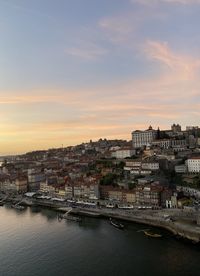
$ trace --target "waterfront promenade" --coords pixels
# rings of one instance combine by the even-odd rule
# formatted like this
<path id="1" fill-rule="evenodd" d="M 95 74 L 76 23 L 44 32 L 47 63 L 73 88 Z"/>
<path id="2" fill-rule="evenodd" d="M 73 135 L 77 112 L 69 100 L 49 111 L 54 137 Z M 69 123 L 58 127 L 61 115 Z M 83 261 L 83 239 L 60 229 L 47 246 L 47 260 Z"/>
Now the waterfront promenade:
<path id="1" fill-rule="evenodd" d="M 83 208 L 76 208 L 72 210 L 72 213 L 82 215 L 91 216 L 93 213 L 93 216 L 98 215 L 96 216 L 107 218 L 111 217 L 114 218 L 127 221 L 132 222 L 149 225 L 165 229 L 173 233 L 173 234 L 189 240 L 195 243 L 200 243 L 200 227 L 197 223 L 198 217 L 200 214 L 199 212 L 193 212 L 189 213 L 179 209 L 175 209 L 171 210 L 170 209 L 156 210 L 158 211 L 152 210 L 134 210 L 132 211 L 115 209 L 109 210 L 105 208 L 99 209 L 95 208 L 91 209 Z"/>
<path id="2" fill-rule="evenodd" d="M 200 211 L 190 211 L 182 209 L 172 209 L 150 210 L 139 210 L 136 208 L 132 210 L 124 210 L 116 208 L 111 209 L 103 207 L 93 207 L 89 208 L 81 206 L 83 207 L 78 207 L 72 208 L 71 213 L 78 215 L 95 217 L 110 218 L 110 217 L 127 221 L 137 223 L 149 225 L 157 227 L 163 228 L 171 232 L 175 235 L 189 240 L 195 243 L 200 243 L 200 227 L 197 222 L 199 221 Z M 53 208 L 59 211 L 65 212 L 69 206 L 62 202 L 55 202 L 50 205 L 49 201 L 41 201 L 34 200 L 34 204 Z"/>
<path id="3" fill-rule="evenodd" d="M 189 240 L 196 243 L 200 243 L 200 225 L 198 224 L 200 215 L 200 211 L 190 211 L 182 209 L 172 209 L 150 210 L 138 210 L 137 208 L 128 210 L 113 208 L 113 209 L 100 206 L 101 207 L 90 207 L 90 208 L 82 206 L 73 207 L 71 213 L 76 215 L 89 216 L 103 218 L 110 218 L 110 217 L 126 221 L 143 224 L 149 225 L 166 229 L 176 235 Z M 21 196 L 17 196 L 19 197 L 7 198 L 6 197 L 6 201 L 19 202 L 24 205 L 31 206 L 40 206 L 49 208 L 55 210 L 59 212 L 67 212 L 67 208 L 72 207 L 70 204 L 65 202 L 53 201 L 43 199 L 27 198 Z"/>

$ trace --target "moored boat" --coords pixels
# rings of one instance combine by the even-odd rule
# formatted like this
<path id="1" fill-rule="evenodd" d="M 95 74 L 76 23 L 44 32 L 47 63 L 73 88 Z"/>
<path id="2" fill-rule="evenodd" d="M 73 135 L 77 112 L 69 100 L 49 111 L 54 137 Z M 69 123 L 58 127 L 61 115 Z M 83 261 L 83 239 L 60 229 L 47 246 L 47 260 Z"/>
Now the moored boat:
<path id="1" fill-rule="evenodd" d="M 81 222 L 83 220 L 79 217 L 72 216 L 70 215 L 66 215 L 68 216 L 64 216 L 63 218 L 69 221 Z"/>
<path id="2" fill-rule="evenodd" d="M 111 217 L 110 219 L 110 224 L 119 229 L 124 229 L 124 225 L 120 223 L 116 222 L 118 221 L 113 221 Z"/>
<path id="3" fill-rule="evenodd" d="M 157 238 L 161 238 L 162 236 L 163 235 L 153 233 L 146 231 L 144 231 L 144 234 L 149 237 Z"/>

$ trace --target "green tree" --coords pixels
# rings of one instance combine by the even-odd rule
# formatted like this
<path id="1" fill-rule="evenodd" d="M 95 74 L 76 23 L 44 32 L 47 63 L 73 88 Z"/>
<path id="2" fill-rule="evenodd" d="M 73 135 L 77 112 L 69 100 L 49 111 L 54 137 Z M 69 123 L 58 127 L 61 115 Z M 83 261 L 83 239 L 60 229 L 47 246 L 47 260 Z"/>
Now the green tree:
<path id="1" fill-rule="evenodd" d="M 115 181 L 117 177 L 115 174 L 109 173 L 107 175 L 103 176 L 103 177 L 100 181 L 100 185 L 109 186 L 109 185 L 116 186 L 116 182 Z"/>
<path id="2" fill-rule="evenodd" d="M 136 187 L 136 184 L 133 182 L 129 182 L 128 184 L 128 188 L 131 190 Z"/>

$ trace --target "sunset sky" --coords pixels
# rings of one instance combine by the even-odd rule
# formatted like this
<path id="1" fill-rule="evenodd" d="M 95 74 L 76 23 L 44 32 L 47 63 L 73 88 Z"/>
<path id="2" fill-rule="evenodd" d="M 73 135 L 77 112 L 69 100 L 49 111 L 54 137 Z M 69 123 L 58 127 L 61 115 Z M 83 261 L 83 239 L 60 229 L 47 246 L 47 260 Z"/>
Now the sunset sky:
<path id="1" fill-rule="evenodd" d="M 131 131 L 138 129 L 146 129 L 150 124 L 155 128 L 170 128 L 171 123 L 179 123 L 184 127 L 188 125 L 199 125 L 200 105 L 200 0 L 16 0 L 0 0 L 0 155 L 20 153 L 32 150 L 73 145 L 93 139 L 106 138 L 131 139 Z"/>

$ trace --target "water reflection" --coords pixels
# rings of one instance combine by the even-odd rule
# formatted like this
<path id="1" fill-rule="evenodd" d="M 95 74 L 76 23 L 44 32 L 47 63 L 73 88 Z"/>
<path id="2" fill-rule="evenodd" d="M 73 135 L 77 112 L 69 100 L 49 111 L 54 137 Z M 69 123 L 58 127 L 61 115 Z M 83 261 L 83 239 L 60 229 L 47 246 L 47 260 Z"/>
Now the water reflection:
<path id="1" fill-rule="evenodd" d="M 92 230 L 96 230 L 97 229 L 101 226 L 102 222 L 102 220 L 98 218 L 86 217 L 82 217 L 82 222 L 80 223 L 80 227 L 84 230 L 88 230 L 88 229 Z"/>
<path id="2" fill-rule="evenodd" d="M 31 207 L 30 208 L 32 213 L 37 213 L 41 212 L 41 207 L 37 206 L 33 206 Z"/>
<path id="3" fill-rule="evenodd" d="M 61 276 L 65 275 L 82 276 L 106 276 L 110 274 L 114 275 L 127 276 L 132 275 L 141 276 L 145 275 L 152 276 L 162 275 L 163 276 L 198 276 L 200 271 L 199 255 L 200 247 L 186 244 L 176 240 L 167 232 L 149 227 L 154 232 L 162 231 L 164 239 L 155 239 L 147 238 L 143 233 L 137 231 L 147 228 L 147 226 L 128 223 L 125 223 L 125 230 L 121 231 L 112 226 L 107 220 L 92 218 L 84 218 L 81 223 L 63 220 L 59 223 L 57 219 L 57 212 L 41 208 L 27 208 L 23 213 L 6 206 L 0 209 L 0 246 L 0 275 L 11 276 L 41 276 L 45 275 L 52 276 Z"/>
<path id="4" fill-rule="evenodd" d="M 57 212 L 55 212 L 55 211 L 44 208 L 42 208 L 40 212 L 41 215 L 47 218 L 48 221 L 52 221 L 57 220 Z"/>

